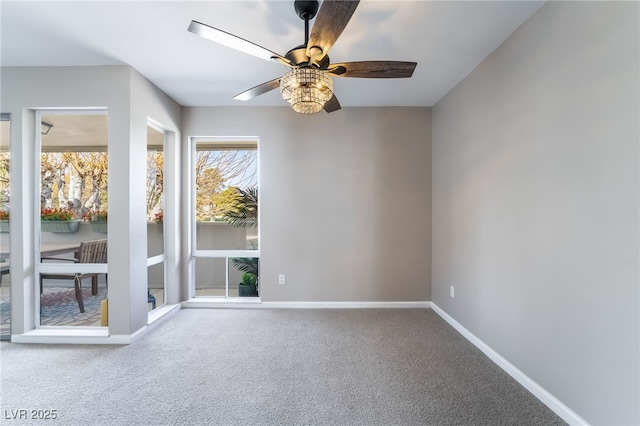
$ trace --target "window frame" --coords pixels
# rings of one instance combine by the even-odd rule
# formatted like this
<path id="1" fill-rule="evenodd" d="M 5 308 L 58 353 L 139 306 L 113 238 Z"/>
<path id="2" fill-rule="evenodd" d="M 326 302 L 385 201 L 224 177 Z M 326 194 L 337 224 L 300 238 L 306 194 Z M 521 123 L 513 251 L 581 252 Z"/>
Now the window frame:
<path id="1" fill-rule="evenodd" d="M 41 240 L 40 199 L 42 191 L 41 166 L 42 145 L 41 123 L 43 115 L 104 115 L 108 118 L 108 108 L 74 109 L 70 108 L 50 110 L 46 109 L 35 110 L 35 116 L 34 127 L 35 131 L 34 170 L 34 202 L 33 221 L 34 225 L 33 234 L 34 238 L 33 245 L 33 250 L 35 262 L 33 287 L 34 294 L 39 295 L 39 278 L 41 273 L 64 274 L 87 273 L 108 274 L 108 264 L 86 263 L 81 264 L 69 262 L 61 263 L 50 263 L 42 262 L 40 253 L 41 249 Z M 74 329 L 80 326 L 41 326 L 41 297 L 35 297 L 35 303 L 34 312 L 36 329 L 42 328 L 47 329 Z M 59 149 L 81 149 L 85 152 L 92 152 L 82 147 L 63 146 Z M 96 326 L 90 328 L 101 329 L 107 329 L 109 326 Z"/>
<path id="2" fill-rule="evenodd" d="M 229 296 L 229 273 L 230 259 L 240 257 L 251 257 L 260 259 L 261 236 L 260 221 L 261 207 L 261 198 L 258 198 L 258 249 L 236 250 L 229 249 L 215 250 L 205 250 L 197 248 L 196 192 L 196 184 L 195 161 L 197 157 L 198 142 L 207 142 L 212 149 L 254 148 L 256 152 L 256 186 L 260 188 L 260 143 L 258 137 L 237 137 L 203 136 L 191 136 L 189 140 L 189 158 L 190 212 L 189 223 L 191 243 L 189 261 L 189 286 L 188 293 L 189 299 L 195 299 L 199 301 L 223 301 L 231 299 L 235 301 L 244 300 L 250 302 L 257 298 L 239 298 Z M 225 259 L 225 296 L 196 296 L 196 278 L 195 263 L 198 258 L 207 259 Z"/>

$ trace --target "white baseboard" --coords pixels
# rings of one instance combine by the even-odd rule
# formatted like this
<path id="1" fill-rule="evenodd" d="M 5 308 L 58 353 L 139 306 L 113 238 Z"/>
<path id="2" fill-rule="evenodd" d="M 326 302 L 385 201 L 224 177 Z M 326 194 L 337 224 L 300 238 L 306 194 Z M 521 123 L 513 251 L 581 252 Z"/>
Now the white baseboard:
<path id="1" fill-rule="evenodd" d="M 44 327 L 28 331 L 23 334 L 12 334 L 11 339 L 11 343 L 60 344 L 125 344 L 130 342 L 122 342 L 122 338 L 113 338 L 109 333 L 107 327 Z"/>
<path id="2" fill-rule="evenodd" d="M 168 315 L 176 312 L 180 310 L 182 304 L 177 304 L 171 305 L 165 304 L 152 311 L 148 315 L 148 326 L 155 323 L 162 319 L 167 318 Z"/>
<path id="3" fill-rule="evenodd" d="M 264 302 L 260 305 L 265 308 L 283 308 L 306 309 L 348 309 L 371 308 L 429 308 L 432 303 L 427 301 L 421 302 L 404 301 L 390 302 L 306 302 L 300 301 L 298 302 Z"/>
<path id="4" fill-rule="evenodd" d="M 261 303 L 259 298 L 247 297 L 240 301 L 232 299 L 212 297 L 195 297 L 197 298 L 192 298 L 186 301 L 181 302 L 181 307 L 187 309 L 198 308 L 202 308 L 206 309 L 213 308 L 238 309 L 245 308 L 261 308 Z"/>
<path id="5" fill-rule="evenodd" d="M 14 343 L 57 344 L 91 344 L 126 345 L 131 344 L 138 340 L 148 331 L 150 326 L 167 317 L 169 313 L 176 312 L 180 309 L 181 305 L 177 304 L 164 306 L 149 314 L 148 324 L 129 335 L 110 334 L 108 327 L 86 327 L 80 326 L 58 327 L 54 326 L 48 327 L 43 327 L 28 331 L 23 334 L 12 334 L 10 341 Z"/>
<path id="6" fill-rule="evenodd" d="M 585 420 L 516 367 L 486 344 L 454 319 L 439 307 L 435 303 L 431 302 L 431 307 L 434 311 L 468 340 L 483 352 L 490 359 L 528 390 L 537 398 L 553 411 L 566 422 L 571 425 L 590 425 Z"/>
<path id="7" fill-rule="evenodd" d="M 343 309 L 370 308 L 429 308 L 432 302 L 426 301 L 417 302 L 409 301 L 387 302 L 311 302 L 304 301 L 284 302 L 262 302 L 257 298 L 251 298 L 245 301 L 237 301 L 230 299 L 226 299 L 204 298 L 198 297 L 182 303 L 182 308 L 223 308 L 227 309 L 246 308 L 257 309 L 261 308 L 274 309 Z"/>

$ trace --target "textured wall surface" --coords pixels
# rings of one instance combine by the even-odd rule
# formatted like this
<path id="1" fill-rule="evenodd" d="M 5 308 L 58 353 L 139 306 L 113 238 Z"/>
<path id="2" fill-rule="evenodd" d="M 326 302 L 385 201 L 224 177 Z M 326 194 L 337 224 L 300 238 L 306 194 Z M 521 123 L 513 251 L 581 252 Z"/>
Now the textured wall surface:
<path id="1" fill-rule="evenodd" d="M 433 254 L 432 301 L 575 412 L 592 424 L 639 424 L 639 275 L 638 262 L 639 132 L 638 3 L 586 2 L 550 2 L 542 8 L 451 92 L 433 108 Z M 455 286 L 455 299 L 449 296 L 450 285 Z"/>
<path id="2" fill-rule="evenodd" d="M 260 205 L 261 295 L 263 301 L 430 301 L 430 237 L 431 217 L 430 168 L 431 108 L 347 108 L 331 114 L 321 113 L 310 116 L 298 115 L 288 108 L 243 108 L 184 108 L 182 130 L 185 147 L 189 146 L 188 136 L 257 136 L 259 141 Z M 278 285 L 278 274 L 286 274 L 286 285 Z"/>

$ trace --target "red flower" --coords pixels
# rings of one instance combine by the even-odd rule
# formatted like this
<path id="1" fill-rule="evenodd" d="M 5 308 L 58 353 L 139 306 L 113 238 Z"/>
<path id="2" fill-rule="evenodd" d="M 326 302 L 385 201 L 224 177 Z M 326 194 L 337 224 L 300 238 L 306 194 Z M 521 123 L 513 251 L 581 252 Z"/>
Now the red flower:
<path id="1" fill-rule="evenodd" d="M 53 209 L 49 208 L 42 208 L 41 211 L 41 220 L 46 221 L 69 221 L 75 219 L 75 214 L 70 210 L 57 208 Z"/>

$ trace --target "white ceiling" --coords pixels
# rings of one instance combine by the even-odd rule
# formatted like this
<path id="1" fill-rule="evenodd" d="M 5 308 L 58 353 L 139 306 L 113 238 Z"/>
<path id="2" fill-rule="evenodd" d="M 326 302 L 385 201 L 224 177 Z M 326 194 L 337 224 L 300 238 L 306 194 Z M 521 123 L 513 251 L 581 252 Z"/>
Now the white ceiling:
<path id="1" fill-rule="evenodd" d="M 232 33 L 283 55 L 290 49 L 304 43 L 304 23 L 293 10 L 293 0 L 212 1 L 55 1 L 28 1 L 0 0 L 1 38 L 0 65 L 8 66 L 131 65 L 183 106 L 287 106 L 276 90 L 245 102 L 231 99 L 238 93 L 284 74 L 288 70 L 284 66 L 239 52 L 199 37 L 186 30 L 192 19 Z M 507 38 L 542 5 L 544 1 L 396 1 L 362 0 L 348 26 L 329 53 L 332 62 L 371 60 L 416 61 L 418 65 L 411 79 L 372 79 L 334 78 L 335 92 L 342 106 L 432 106 Z"/>

